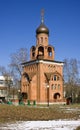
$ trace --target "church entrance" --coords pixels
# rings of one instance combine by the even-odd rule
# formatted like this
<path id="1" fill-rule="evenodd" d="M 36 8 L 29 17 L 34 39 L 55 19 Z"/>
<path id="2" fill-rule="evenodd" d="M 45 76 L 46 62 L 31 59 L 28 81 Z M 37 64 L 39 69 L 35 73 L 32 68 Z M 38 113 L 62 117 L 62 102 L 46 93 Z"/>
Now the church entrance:
<path id="1" fill-rule="evenodd" d="M 22 94 L 22 98 L 24 99 L 28 99 L 28 94 L 24 92 Z"/>
<path id="2" fill-rule="evenodd" d="M 59 93 L 55 93 L 54 95 L 54 99 L 58 100 L 59 98 L 60 100 L 60 94 Z"/>

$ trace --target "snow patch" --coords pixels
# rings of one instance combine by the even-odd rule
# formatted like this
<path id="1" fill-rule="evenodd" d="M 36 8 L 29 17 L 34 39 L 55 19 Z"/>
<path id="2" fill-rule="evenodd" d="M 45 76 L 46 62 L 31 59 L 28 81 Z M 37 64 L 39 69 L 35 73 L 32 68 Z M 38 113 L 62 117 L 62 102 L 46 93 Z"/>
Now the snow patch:
<path id="1" fill-rule="evenodd" d="M 6 124 L 5 126 L 1 127 L 0 128 L 2 130 L 9 130 L 7 129 L 12 130 L 73 130 L 77 128 L 78 125 L 79 127 L 80 123 L 80 120 L 54 120 L 50 121 L 24 121 L 18 122 L 11 124 Z"/>

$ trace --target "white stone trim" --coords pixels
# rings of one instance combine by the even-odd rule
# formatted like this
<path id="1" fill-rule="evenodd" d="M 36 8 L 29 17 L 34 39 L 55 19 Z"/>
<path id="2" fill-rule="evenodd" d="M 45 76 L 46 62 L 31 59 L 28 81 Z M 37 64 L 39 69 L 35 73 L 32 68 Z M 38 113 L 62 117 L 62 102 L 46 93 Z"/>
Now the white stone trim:
<path id="1" fill-rule="evenodd" d="M 60 65 L 64 65 L 61 61 L 61 63 L 56 62 L 58 61 L 51 62 L 53 61 L 45 61 L 41 60 L 37 62 L 47 64 Z"/>
<path id="2" fill-rule="evenodd" d="M 63 67 L 64 63 L 63 62 L 51 61 L 38 60 L 35 61 L 27 62 L 23 65 L 21 66 L 25 66 L 32 65 L 38 63 L 48 64 L 57 65 L 62 65 Z"/>

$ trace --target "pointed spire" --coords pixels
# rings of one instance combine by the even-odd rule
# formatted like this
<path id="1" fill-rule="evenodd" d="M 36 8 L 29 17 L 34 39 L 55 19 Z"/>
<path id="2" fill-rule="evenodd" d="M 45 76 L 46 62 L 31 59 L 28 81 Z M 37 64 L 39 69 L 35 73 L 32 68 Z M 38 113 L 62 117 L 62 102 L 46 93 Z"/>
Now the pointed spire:
<path id="1" fill-rule="evenodd" d="M 42 9 L 41 12 L 41 22 L 43 25 L 44 21 L 44 9 Z"/>

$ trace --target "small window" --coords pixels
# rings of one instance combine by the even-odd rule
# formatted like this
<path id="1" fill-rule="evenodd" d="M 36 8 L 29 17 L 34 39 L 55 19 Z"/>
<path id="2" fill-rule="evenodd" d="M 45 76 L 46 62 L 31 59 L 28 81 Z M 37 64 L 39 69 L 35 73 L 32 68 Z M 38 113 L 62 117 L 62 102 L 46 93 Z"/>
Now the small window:
<path id="1" fill-rule="evenodd" d="M 60 76 L 54 75 L 53 79 L 55 80 L 53 81 L 59 81 L 60 78 L 58 77 Z"/>
<path id="2" fill-rule="evenodd" d="M 60 91 L 60 84 L 58 84 L 58 88 Z"/>
<path id="3" fill-rule="evenodd" d="M 35 53 L 33 51 L 32 56 L 33 57 L 35 57 Z"/>
<path id="4" fill-rule="evenodd" d="M 55 90 L 57 85 L 56 84 L 52 84 L 51 89 L 54 90 Z"/>
<path id="5" fill-rule="evenodd" d="M 32 58 L 36 57 L 35 56 L 35 51 L 36 49 L 34 45 L 32 48 Z"/>
<path id="6" fill-rule="evenodd" d="M 41 37 L 41 43 L 43 43 L 43 37 Z"/>
<path id="7" fill-rule="evenodd" d="M 5 81 L 4 80 L 0 80 L 0 85 L 5 85 Z"/>
<path id="8" fill-rule="evenodd" d="M 58 80 L 57 79 L 57 76 L 55 74 L 54 76 L 54 81 Z"/>
<path id="9" fill-rule="evenodd" d="M 57 84 L 55 84 L 55 90 L 57 88 Z"/>
<path id="10" fill-rule="evenodd" d="M 32 47 L 32 52 L 35 51 L 36 47 L 35 49 L 35 46 Z"/>

